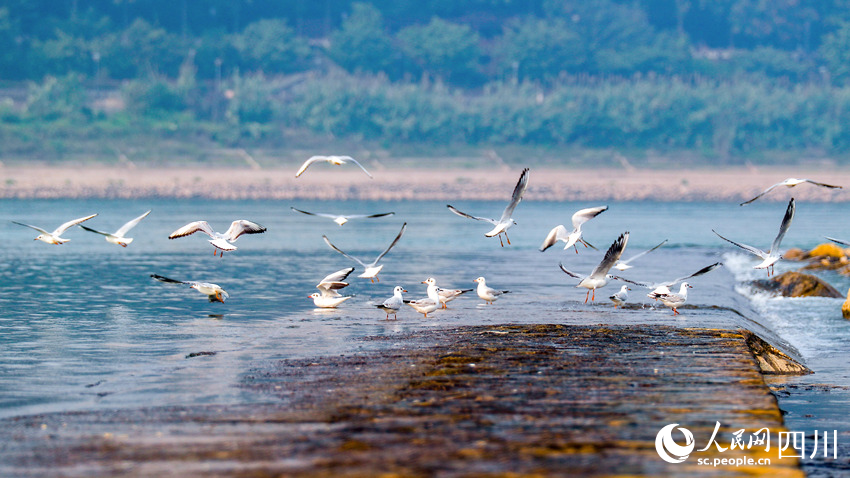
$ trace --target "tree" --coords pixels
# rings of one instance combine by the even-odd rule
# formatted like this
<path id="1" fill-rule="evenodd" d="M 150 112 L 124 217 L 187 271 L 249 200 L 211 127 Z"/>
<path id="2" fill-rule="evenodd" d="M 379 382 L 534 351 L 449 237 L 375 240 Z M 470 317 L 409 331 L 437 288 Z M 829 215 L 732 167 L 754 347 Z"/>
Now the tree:
<path id="1" fill-rule="evenodd" d="M 443 79 L 461 83 L 473 81 L 478 72 L 480 58 L 479 35 L 468 26 L 456 24 L 434 17 L 426 26 L 418 25 L 407 27 L 398 32 L 397 36 L 402 46 L 403 51 L 427 74 L 432 74 Z"/>
<path id="2" fill-rule="evenodd" d="M 391 36 L 387 34 L 384 27 L 383 18 L 379 10 L 370 4 L 357 2 L 352 5 L 352 12 L 343 22 L 340 30 L 334 32 L 330 39 L 329 56 L 341 66 L 350 72 L 377 72 L 390 70 L 397 55 L 393 46 Z"/>
<path id="3" fill-rule="evenodd" d="M 574 72 L 585 66 L 587 55 L 585 45 L 581 38 L 563 18 L 542 19 L 533 17 L 524 17 L 509 22 L 502 36 L 497 42 L 494 51 L 500 70 L 509 71 L 516 69 L 517 80 L 543 80 L 555 78 L 563 71 Z"/>
<path id="4" fill-rule="evenodd" d="M 304 40 L 296 36 L 294 30 L 288 26 L 284 19 L 263 19 L 248 25 L 242 33 L 234 36 L 233 45 L 241 55 L 243 64 L 249 71 L 260 71 L 266 73 L 285 73 L 303 70 L 307 68 L 307 59 L 310 53 L 309 48 Z"/>

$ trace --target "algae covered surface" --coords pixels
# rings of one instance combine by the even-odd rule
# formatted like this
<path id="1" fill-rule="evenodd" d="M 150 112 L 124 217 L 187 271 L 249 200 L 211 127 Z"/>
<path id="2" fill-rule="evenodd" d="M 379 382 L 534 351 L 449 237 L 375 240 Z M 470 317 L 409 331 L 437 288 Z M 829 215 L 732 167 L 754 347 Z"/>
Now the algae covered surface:
<path id="1" fill-rule="evenodd" d="M 784 430 L 776 400 L 767 387 L 747 343 L 746 332 L 652 326 L 505 325 L 460 327 L 365 339 L 386 342 L 378 351 L 352 355 L 262 362 L 246 372 L 240 387 L 269 396 L 265 405 L 157 407 L 103 412 L 60 413 L 0 420 L 0 474 L 11 476 L 282 476 L 503 476 L 507 475 L 576 476 L 644 475 L 695 476 L 802 476 L 795 459 L 778 460 L 774 450 L 756 449 L 694 452 L 684 463 L 668 464 L 660 459 L 655 446 L 656 433 L 673 422 L 692 431 L 698 450 L 706 446 L 718 421 L 717 442 L 727 448 L 733 431 L 767 428 L 774 434 Z M 699 466 L 698 458 L 771 458 L 771 466 Z"/>

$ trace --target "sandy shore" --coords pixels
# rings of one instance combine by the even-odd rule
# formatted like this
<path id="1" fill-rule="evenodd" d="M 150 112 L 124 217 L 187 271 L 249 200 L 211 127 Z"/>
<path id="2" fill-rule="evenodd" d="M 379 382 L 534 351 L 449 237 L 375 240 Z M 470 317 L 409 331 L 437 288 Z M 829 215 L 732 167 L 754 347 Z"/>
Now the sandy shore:
<path id="1" fill-rule="evenodd" d="M 296 180 L 293 168 L 264 169 L 245 167 L 174 167 L 158 168 L 115 166 L 31 166 L 8 165 L 0 167 L 0 198 L 62 198 L 205 197 L 213 199 L 277 199 L 450 200 L 466 199 L 501 200 L 508 198 L 519 175 L 519 170 L 505 167 L 497 169 L 378 169 L 371 180 L 358 169 L 325 166 L 312 168 Z M 612 200 L 741 201 L 752 197 L 771 185 L 788 177 L 806 177 L 833 184 L 850 186 L 850 171 L 803 171 L 787 169 L 650 170 L 602 169 L 555 169 L 533 168 L 525 200 Z M 791 192 L 799 200 L 831 202 L 850 201 L 850 189 L 833 190 L 804 184 L 793 189 L 782 188 L 766 196 L 764 200 L 787 201 Z"/>

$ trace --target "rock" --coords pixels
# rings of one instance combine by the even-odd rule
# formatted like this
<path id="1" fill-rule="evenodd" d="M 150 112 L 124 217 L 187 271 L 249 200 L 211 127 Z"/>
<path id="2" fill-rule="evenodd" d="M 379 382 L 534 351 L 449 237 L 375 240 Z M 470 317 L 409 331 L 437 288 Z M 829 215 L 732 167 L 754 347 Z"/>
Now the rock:
<path id="1" fill-rule="evenodd" d="M 809 258 L 820 257 L 824 256 L 839 259 L 846 256 L 844 249 L 832 243 L 824 243 L 817 246 L 808 252 L 807 255 Z"/>
<path id="2" fill-rule="evenodd" d="M 824 297 L 839 298 L 844 297 L 836 289 L 821 279 L 815 276 L 798 272 L 789 271 L 767 280 L 758 280 L 753 282 L 753 286 L 766 291 L 775 292 L 785 297 Z"/>
<path id="3" fill-rule="evenodd" d="M 807 257 L 807 253 L 801 249 L 797 248 L 791 248 L 786 251 L 783 255 L 783 259 L 788 260 L 800 261 L 805 259 Z"/>
<path id="4" fill-rule="evenodd" d="M 850 320 L 850 290 L 849 288 L 847 298 L 843 304 L 841 310 L 842 310 L 842 314 L 844 318 Z"/>

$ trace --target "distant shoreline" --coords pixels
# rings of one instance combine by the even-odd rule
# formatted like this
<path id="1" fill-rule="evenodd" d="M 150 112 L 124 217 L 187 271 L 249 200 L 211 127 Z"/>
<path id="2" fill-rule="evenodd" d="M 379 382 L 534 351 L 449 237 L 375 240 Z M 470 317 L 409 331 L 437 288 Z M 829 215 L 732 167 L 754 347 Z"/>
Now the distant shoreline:
<path id="1" fill-rule="evenodd" d="M 233 199 L 384 200 L 503 200 L 509 197 L 519 175 L 519 169 L 500 166 L 491 169 L 401 168 L 372 168 L 373 180 L 354 167 L 313 166 L 299 178 L 294 177 L 295 168 L 206 167 L 200 164 L 192 167 L 181 166 L 167 167 L 8 165 L 0 167 L 0 198 L 139 198 L 143 197 Z M 804 184 L 791 189 L 781 187 L 761 199 L 767 201 L 786 201 L 791 194 L 797 199 L 818 202 L 850 202 L 850 171 L 827 170 L 803 171 L 782 167 L 774 169 L 758 168 L 692 169 L 688 170 L 532 168 L 526 200 L 561 201 L 639 201 L 643 200 L 732 202 L 749 199 L 769 186 L 789 177 L 807 178 L 846 187 L 834 190 Z"/>

